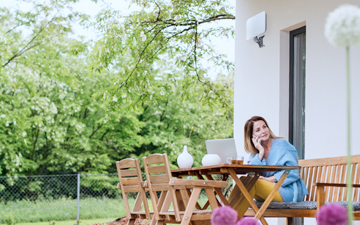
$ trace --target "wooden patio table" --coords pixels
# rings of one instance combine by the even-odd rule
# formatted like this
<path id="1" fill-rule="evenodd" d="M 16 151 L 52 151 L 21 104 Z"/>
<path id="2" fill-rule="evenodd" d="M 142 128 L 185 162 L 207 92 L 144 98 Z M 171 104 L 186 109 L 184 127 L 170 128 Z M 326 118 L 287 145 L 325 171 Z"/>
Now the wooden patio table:
<path id="1" fill-rule="evenodd" d="M 263 225 L 267 225 L 268 224 L 264 218 L 263 215 L 265 211 L 273 199 L 277 191 L 278 191 L 291 170 L 294 169 L 300 169 L 300 166 L 263 166 L 247 165 L 225 164 L 210 166 L 196 167 L 185 169 L 177 169 L 171 170 L 172 176 L 180 178 L 190 176 L 196 176 L 200 179 L 204 179 L 213 180 L 213 177 L 210 175 L 223 175 L 222 181 L 228 178 L 229 174 L 239 188 L 242 194 L 241 196 L 234 196 L 233 200 L 240 198 L 240 203 L 245 199 L 251 206 L 255 213 L 255 218 L 260 219 Z M 259 209 L 255 203 L 253 198 L 250 196 L 249 192 L 256 182 L 262 172 L 274 172 L 281 171 L 285 170 L 284 174 L 281 177 L 274 187 L 274 188 Z M 235 201 L 228 201 L 223 194 L 220 189 L 215 189 L 216 194 L 217 194 L 224 205 L 228 205 L 235 208 Z M 247 175 L 243 181 L 240 180 L 237 175 Z M 209 203 L 206 203 L 203 208 L 207 207 Z"/>

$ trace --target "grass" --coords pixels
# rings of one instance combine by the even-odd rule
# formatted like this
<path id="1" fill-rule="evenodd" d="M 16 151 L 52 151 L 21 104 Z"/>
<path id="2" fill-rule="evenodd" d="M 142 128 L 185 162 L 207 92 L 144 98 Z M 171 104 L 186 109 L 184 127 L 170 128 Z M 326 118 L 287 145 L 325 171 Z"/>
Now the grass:
<path id="1" fill-rule="evenodd" d="M 34 201 L 20 201 L 4 203 L 5 202 L 0 202 L 0 224 L 4 224 L 6 220 L 12 214 L 16 223 L 18 224 L 28 222 L 48 222 L 53 220 L 58 221 L 75 221 L 77 214 L 77 200 L 62 198 L 64 199 L 53 200 L 49 201 L 45 200 Z M 80 220 L 103 218 L 113 218 L 113 219 L 105 222 L 109 222 L 126 214 L 122 199 L 95 198 L 80 199 Z M 133 205 L 135 200 L 133 199 L 129 199 L 129 204 Z"/>
<path id="2" fill-rule="evenodd" d="M 73 225 L 77 216 L 77 200 L 72 199 L 62 198 L 63 199 L 51 200 L 45 200 L 31 201 L 25 200 L 5 203 L 0 201 L 0 224 L 6 224 L 6 220 L 12 215 L 16 224 L 19 225 L 49 225 L 50 221 L 55 220 L 57 225 Z M 80 220 L 83 222 L 79 225 L 91 225 L 95 223 L 104 223 L 109 222 L 126 215 L 124 204 L 121 198 L 114 199 L 104 198 L 88 198 L 80 200 Z M 206 200 L 205 196 L 200 195 L 199 201 L 202 206 Z M 135 199 L 129 198 L 129 203 L 131 209 L 134 205 Z M 148 199 L 150 210 L 152 210 L 152 205 L 150 199 Z"/>

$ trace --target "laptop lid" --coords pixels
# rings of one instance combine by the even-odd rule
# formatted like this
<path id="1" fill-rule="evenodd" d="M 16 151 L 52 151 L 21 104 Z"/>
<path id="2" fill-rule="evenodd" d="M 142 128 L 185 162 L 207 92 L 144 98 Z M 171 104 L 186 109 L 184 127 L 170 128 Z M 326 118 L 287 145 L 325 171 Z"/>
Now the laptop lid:
<path id="1" fill-rule="evenodd" d="M 207 152 L 207 154 L 217 154 L 220 156 L 221 160 L 221 164 L 227 164 L 227 163 L 226 159 L 233 156 L 236 157 L 237 155 L 237 153 L 235 143 L 235 139 L 233 138 L 229 138 L 227 139 L 223 139 L 207 140 L 205 141 Z"/>

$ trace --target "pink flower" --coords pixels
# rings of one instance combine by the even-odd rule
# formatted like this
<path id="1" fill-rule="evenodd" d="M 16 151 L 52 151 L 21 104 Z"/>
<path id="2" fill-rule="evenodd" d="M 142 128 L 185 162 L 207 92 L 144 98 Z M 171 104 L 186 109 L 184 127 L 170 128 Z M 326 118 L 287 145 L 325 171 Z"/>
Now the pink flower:
<path id="1" fill-rule="evenodd" d="M 344 207 L 338 204 L 328 204 L 330 205 L 325 205 L 320 208 L 316 215 L 316 218 L 318 225 L 347 225 L 348 223 L 347 209 Z"/>
<path id="2" fill-rule="evenodd" d="M 260 224 L 258 220 L 254 218 L 249 217 L 245 217 L 243 218 L 236 223 L 236 225 L 258 225 Z"/>
<path id="3" fill-rule="evenodd" d="M 214 210 L 211 216 L 211 224 L 214 225 L 235 225 L 236 221 L 238 220 L 238 216 L 236 211 L 232 208 L 229 206 L 222 206 L 224 207 L 219 207 Z"/>

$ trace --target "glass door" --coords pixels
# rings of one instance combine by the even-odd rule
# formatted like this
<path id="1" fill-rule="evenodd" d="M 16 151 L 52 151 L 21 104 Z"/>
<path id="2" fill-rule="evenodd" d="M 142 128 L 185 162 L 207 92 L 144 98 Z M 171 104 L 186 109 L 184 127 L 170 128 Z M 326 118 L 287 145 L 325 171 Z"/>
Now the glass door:
<path id="1" fill-rule="evenodd" d="M 290 32 L 290 60 L 289 95 L 289 142 L 293 144 L 297 151 L 300 159 L 304 159 L 305 151 L 304 147 L 305 145 L 305 99 L 306 57 L 306 26 Z M 294 218 L 294 225 L 300 225 L 304 224 L 303 218 Z"/>
<path id="2" fill-rule="evenodd" d="M 306 26 L 290 32 L 290 80 L 289 113 L 289 140 L 295 147 L 297 149 L 299 158 L 304 159 L 305 128 L 305 85 L 306 51 Z"/>

